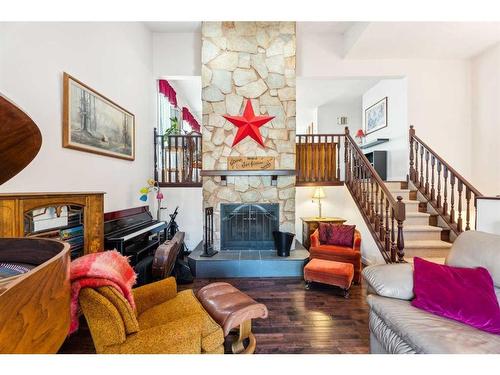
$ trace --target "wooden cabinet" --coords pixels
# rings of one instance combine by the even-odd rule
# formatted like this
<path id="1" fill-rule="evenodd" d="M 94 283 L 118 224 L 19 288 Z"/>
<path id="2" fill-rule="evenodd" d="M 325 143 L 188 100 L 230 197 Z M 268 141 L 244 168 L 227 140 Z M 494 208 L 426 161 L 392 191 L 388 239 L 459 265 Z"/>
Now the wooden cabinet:
<path id="1" fill-rule="evenodd" d="M 305 248 L 309 249 L 310 245 L 310 235 L 318 228 L 320 223 L 328 223 L 341 225 L 347 220 L 337 217 L 321 217 L 323 218 L 315 217 L 302 217 L 302 233 L 303 239 L 302 241 Z"/>
<path id="2" fill-rule="evenodd" d="M 26 233 L 25 228 L 25 222 L 26 214 L 33 210 L 48 207 L 58 207 L 70 205 L 82 207 L 84 211 L 84 254 L 92 253 L 104 250 L 103 200 L 104 192 L 73 192 L 71 193 L 8 193 L 0 194 L 0 237 L 25 237 Z"/>

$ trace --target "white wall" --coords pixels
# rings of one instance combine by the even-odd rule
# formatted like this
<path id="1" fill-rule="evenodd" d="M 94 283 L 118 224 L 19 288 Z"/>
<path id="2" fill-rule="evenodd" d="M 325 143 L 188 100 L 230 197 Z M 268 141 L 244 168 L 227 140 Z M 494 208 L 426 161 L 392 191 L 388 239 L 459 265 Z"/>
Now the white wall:
<path id="1" fill-rule="evenodd" d="M 494 196 L 500 194 L 500 169 L 498 165 L 498 151 L 500 147 L 500 114 L 499 110 L 500 102 L 500 44 L 497 44 L 472 60 L 472 122 L 473 126 L 472 137 L 472 153 L 471 157 L 473 169 L 471 182 L 482 194 Z"/>
<path id="2" fill-rule="evenodd" d="M 362 99 L 361 98 L 345 101 L 336 101 L 328 103 L 318 107 L 318 133 L 329 134 L 335 134 L 344 133 L 346 126 L 337 124 L 337 118 L 343 116 L 348 116 L 348 126 L 351 132 L 355 134 L 356 131 L 362 127 Z"/>
<path id="3" fill-rule="evenodd" d="M 302 108 L 298 102 L 297 106 L 296 121 L 296 134 L 306 134 L 308 129 L 309 125 L 314 124 L 314 128 L 316 132 L 318 120 L 318 112 L 317 108 Z"/>
<path id="4" fill-rule="evenodd" d="M 18 105 L 30 115 L 42 132 L 43 142 L 40 152 L 31 164 L 19 174 L 0 187 L 1 192 L 68 191 L 105 191 L 105 210 L 110 211 L 143 205 L 139 198 L 139 190 L 152 175 L 152 162 L 153 158 L 152 133 L 156 117 L 154 112 L 155 94 L 155 83 L 152 71 L 152 36 L 142 23 L 1 23 L 0 48 L 2 55 L 0 62 L 0 91 Z M 62 82 L 63 72 L 67 72 L 125 108 L 135 114 L 136 136 L 136 161 L 128 161 L 62 148 Z"/>
<path id="5" fill-rule="evenodd" d="M 319 34 L 302 33 L 299 24 L 297 32 L 297 48 L 300 52 L 297 56 L 297 77 L 331 78 L 354 77 L 384 77 L 389 78 L 406 77 L 408 88 L 408 124 L 415 125 L 417 135 L 426 141 L 460 172 L 466 177 L 471 177 L 471 97 L 470 62 L 463 60 L 408 60 L 380 59 L 375 60 L 341 59 L 342 44 L 338 39 Z"/>
<path id="6" fill-rule="evenodd" d="M 201 76 L 201 33 L 153 33 L 153 69 L 155 77 L 180 75 L 179 76 Z"/>
<path id="7" fill-rule="evenodd" d="M 362 237 L 361 250 L 363 263 L 368 264 L 385 263 L 383 258 L 356 205 L 349 192 L 345 186 L 338 186 L 336 187 L 324 187 L 326 198 L 322 200 L 322 216 L 328 216 L 341 217 L 347 220 L 346 224 L 355 224 L 357 229 L 360 231 Z M 318 205 L 316 199 L 313 203 L 311 197 L 314 191 L 314 187 L 296 187 L 296 235 L 298 240 L 302 243 L 302 224 L 301 217 L 309 217 L 318 215 Z"/>
<path id="8" fill-rule="evenodd" d="M 406 180 L 406 176 L 408 172 L 409 154 L 407 120 L 407 79 L 386 79 L 382 80 L 364 94 L 362 98 L 362 122 L 364 125 L 365 119 L 365 110 L 387 96 L 387 122 L 388 126 L 367 135 L 364 139 L 364 143 L 367 144 L 374 141 L 378 138 L 388 138 L 389 142 L 362 150 L 366 153 L 375 150 L 387 150 L 387 180 L 391 181 Z"/>
<path id="9" fill-rule="evenodd" d="M 176 220 L 180 230 L 185 232 L 185 243 L 189 250 L 193 250 L 196 246 L 203 238 L 203 219 L 202 194 L 202 188 L 161 188 L 165 198 L 161 205 L 167 209 L 162 210 L 162 220 L 169 221 L 170 219 L 169 215 L 179 206 L 179 212 Z"/>

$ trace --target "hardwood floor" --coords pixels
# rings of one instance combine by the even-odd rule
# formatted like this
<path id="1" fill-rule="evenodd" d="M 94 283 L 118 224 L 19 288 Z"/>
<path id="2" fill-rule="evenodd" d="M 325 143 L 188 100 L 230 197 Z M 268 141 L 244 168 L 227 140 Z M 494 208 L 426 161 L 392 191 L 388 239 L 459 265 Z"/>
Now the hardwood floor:
<path id="1" fill-rule="evenodd" d="M 265 304 L 269 311 L 269 317 L 265 320 L 260 319 L 253 322 L 253 329 L 257 342 L 256 353 L 326 353 L 330 354 L 347 353 L 369 353 L 368 308 L 366 301 L 364 286 L 353 285 L 348 299 L 343 298 L 337 288 L 314 284 L 310 290 L 305 290 L 303 280 L 294 278 L 246 278 L 217 280 L 213 279 L 198 279 L 192 284 L 179 286 L 179 290 L 191 288 L 198 289 L 213 281 L 226 281 L 245 292 L 257 301 Z M 95 353 L 88 329 L 83 318 L 80 332 L 67 339 L 59 353 Z"/>

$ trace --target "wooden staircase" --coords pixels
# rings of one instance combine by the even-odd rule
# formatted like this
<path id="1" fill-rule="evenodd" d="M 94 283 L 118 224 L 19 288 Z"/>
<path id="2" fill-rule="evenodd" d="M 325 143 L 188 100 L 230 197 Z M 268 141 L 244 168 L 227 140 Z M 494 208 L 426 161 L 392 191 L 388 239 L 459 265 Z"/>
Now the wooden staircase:
<path id="1" fill-rule="evenodd" d="M 406 261 L 412 262 L 413 257 L 417 256 L 431 260 L 438 263 L 442 263 L 447 255 L 451 247 L 450 234 L 450 229 L 438 226 L 437 215 L 427 212 L 427 201 L 420 202 L 417 198 L 417 190 L 413 190 L 409 189 L 408 182 L 395 181 L 393 182 L 386 182 L 385 184 L 394 197 L 401 196 L 406 208 L 406 217 L 403 232 L 405 244 L 404 249 Z"/>
<path id="2" fill-rule="evenodd" d="M 409 130 L 409 167 L 406 181 L 383 181 L 350 134 L 346 126 L 344 134 L 329 134 L 297 135 L 297 182 L 297 186 L 334 185 L 345 184 L 357 206 L 386 263 L 403 262 L 410 262 L 417 256 L 430 259 L 436 262 L 443 262 L 448 253 L 453 241 L 461 232 L 473 229 L 475 213 L 475 199 L 483 195 L 476 189 L 429 146 L 417 136 L 412 125 Z"/>

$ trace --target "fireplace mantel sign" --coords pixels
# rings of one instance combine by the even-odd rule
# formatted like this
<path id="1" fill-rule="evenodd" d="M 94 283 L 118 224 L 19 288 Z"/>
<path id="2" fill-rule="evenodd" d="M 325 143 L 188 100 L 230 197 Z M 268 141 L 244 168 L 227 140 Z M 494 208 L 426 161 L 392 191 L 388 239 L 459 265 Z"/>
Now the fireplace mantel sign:
<path id="1" fill-rule="evenodd" d="M 261 157 L 257 156 L 255 157 L 233 156 L 228 157 L 228 170 L 273 170 L 275 167 L 275 157 Z"/>

